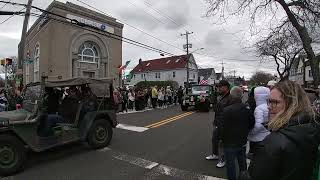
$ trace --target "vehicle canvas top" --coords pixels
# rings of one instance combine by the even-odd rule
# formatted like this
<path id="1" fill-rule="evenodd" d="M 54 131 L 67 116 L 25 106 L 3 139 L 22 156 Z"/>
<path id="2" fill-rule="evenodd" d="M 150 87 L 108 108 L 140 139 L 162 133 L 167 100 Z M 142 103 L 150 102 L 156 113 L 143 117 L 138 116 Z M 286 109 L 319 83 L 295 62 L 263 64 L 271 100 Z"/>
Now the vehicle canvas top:
<path id="1" fill-rule="evenodd" d="M 64 87 L 73 86 L 88 85 L 93 93 L 98 97 L 110 97 L 110 86 L 112 85 L 113 81 L 112 79 L 105 78 L 101 79 L 85 78 L 73 78 L 69 79 L 56 81 L 46 81 L 45 83 L 45 87 L 53 87 L 51 88 L 58 87 Z M 27 87 L 39 85 L 42 83 L 38 82 L 35 82 L 37 83 L 31 83 L 27 85 Z"/>
<path id="2" fill-rule="evenodd" d="M 114 80 L 106 78 L 102 79 L 84 78 L 73 78 L 71 79 L 64 80 L 58 81 L 47 81 L 45 85 L 47 87 L 60 87 L 73 86 L 77 86 L 81 85 L 88 84 L 92 92 L 98 97 L 110 97 L 110 85 L 112 85 L 113 81 Z"/>
<path id="3" fill-rule="evenodd" d="M 112 84 L 113 80 L 111 79 L 106 79 L 108 78 L 102 79 L 84 78 L 73 78 L 64 80 L 56 81 L 46 81 L 45 86 L 48 87 L 59 87 L 74 86 L 88 84 Z"/>

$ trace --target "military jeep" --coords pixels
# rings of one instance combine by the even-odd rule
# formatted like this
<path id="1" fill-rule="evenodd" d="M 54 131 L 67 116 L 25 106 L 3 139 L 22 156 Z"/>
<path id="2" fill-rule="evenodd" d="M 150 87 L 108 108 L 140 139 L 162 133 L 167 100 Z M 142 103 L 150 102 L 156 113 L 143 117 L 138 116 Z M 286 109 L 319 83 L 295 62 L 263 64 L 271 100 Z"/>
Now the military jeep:
<path id="1" fill-rule="evenodd" d="M 197 110 L 204 111 L 208 112 L 210 109 L 214 104 L 216 99 L 215 92 L 213 86 L 209 85 L 191 85 L 186 92 L 183 97 L 181 107 L 182 111 L 187 111 L 189 107 L 193 107 Z"/>
<path id="2" fill-rule="evenodd" d="M 5 176 L 13 174 L 23 169 L 27 151 L 41 152 L 51 148 L 78 141 L 86 142 L 94 149 L 106 147 L 110 143 L 113 133 L 112 128 L 115 128 L 117 124 L 116 117 L 116 113 L 114 109 L 112 92 L 113 88 L 111 79 L 72 78 L 74 79 L 59 81 L 44 81 L 37 83 L 32 83 L 27 85 L 23 92 L 23 98 L 22 109 L 12 111 L 0 112 L 0 175 Z M 53 107 L 57 109 L 53 113 L 52 111 Z"/>

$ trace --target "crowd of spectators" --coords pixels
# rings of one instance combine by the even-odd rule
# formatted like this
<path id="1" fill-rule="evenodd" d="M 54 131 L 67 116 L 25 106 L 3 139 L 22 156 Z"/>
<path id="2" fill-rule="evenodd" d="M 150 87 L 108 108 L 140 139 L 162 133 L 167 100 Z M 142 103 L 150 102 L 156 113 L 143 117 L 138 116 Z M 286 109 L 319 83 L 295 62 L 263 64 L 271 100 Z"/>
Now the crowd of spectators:
<path id="1" fill-rule="evenodd" d="M 118 112 L 139 111 L 149 108 L 166 108 L 170 105 L 180 104 L 182 100 L 183 92 L 183 88 L 181 87 L 177 89 L 173 88 L 169 86 L 165 87 L 161 87 L 153 86 L 154 87 L 144 88 L 145 89 L 139 88 L 134 88 L 136 87 L 130 88 L 122 87 L 114 89 L 113 95 L 115 106 Z"/>

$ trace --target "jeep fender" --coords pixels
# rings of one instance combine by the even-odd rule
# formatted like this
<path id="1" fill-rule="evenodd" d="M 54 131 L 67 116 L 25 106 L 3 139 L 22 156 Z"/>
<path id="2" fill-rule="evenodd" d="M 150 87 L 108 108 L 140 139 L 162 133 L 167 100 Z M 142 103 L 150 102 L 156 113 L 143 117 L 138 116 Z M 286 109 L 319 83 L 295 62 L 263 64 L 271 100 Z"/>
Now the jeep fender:
<path id="1" fill-rule="evenodd" d="M 79 128 L 80 138 L 83 141 L 85 141 L 88 133 L 91 127 L 91 126 L 96 119 L 104 119 L 110 122 L 111 126 L 114 128 L 117 126 L 116 115 L 115 111 L 109 110 L 105 111 L 93 112 L 88 112 L 81 121 Z"/>

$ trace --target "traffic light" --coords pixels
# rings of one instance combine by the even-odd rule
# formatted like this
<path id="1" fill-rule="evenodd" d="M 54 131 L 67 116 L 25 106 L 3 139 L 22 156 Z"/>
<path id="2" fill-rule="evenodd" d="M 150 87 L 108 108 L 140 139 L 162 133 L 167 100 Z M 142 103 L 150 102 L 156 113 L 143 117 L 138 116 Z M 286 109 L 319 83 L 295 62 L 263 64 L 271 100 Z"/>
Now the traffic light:
<path id="1" fill-rule="evenodd" d="M 14 61 L 10 58 L 4 58 L 6 59 L 2 59 L 1 58 L 0 63 L 2 66 L 8 65 L 12 65 L 12 61 Z"/>
<path id="2" fill-rule="evenodd" d="M 10 58 L 6 58 L 6 64 L 8 65 L 12 65 L 12 59 Z"/>

